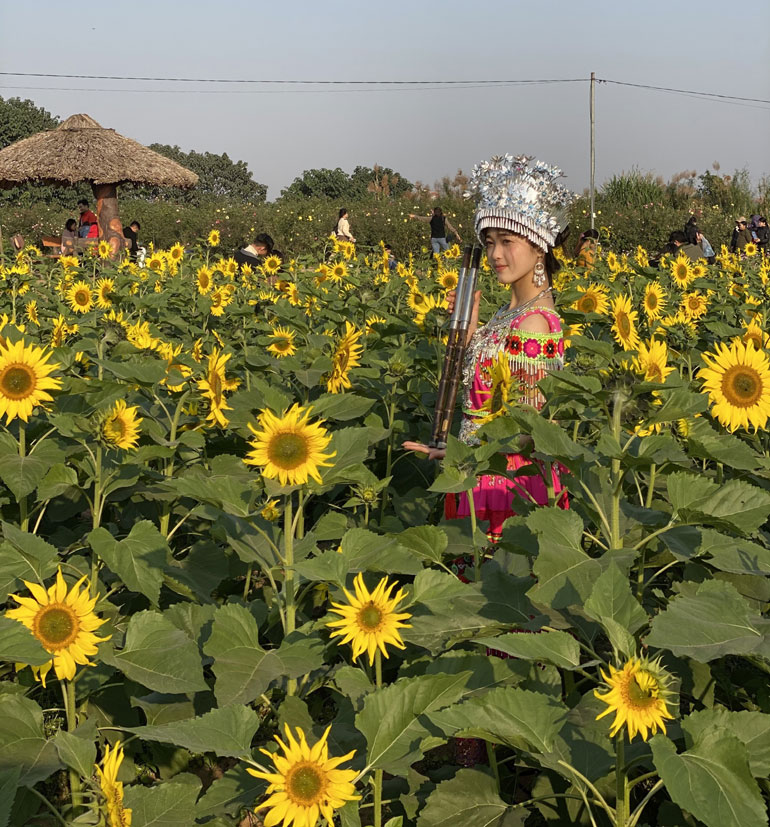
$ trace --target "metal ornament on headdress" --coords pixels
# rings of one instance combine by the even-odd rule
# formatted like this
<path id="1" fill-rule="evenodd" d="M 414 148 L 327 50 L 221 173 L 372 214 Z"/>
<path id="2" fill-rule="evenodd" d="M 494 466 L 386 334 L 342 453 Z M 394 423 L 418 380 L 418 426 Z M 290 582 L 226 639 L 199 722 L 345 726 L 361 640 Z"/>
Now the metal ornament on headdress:
<path id="1" fill-rule="evenodd" d="M 563 176 L 561 169 L 524 155 L 514 156 L 508 154 L 494 157 L 474 167 L 468 189 L 463 196 L 478 198 L 478 207 L 475 216 L 475 231 L 480 240 L 482 231 L 490 227 L 507 229 L 525 237 L 544 251 L 553 246 L 560 231 L 566 226 L 569 206 L 579 197 L 556 181 Z"/>

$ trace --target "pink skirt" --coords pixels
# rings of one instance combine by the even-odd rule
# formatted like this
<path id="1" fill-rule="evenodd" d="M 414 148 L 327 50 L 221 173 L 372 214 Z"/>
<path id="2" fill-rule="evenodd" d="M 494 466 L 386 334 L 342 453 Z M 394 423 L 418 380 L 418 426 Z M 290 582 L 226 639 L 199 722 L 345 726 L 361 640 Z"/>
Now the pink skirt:
<path id="1" fill-rule="evenodd" d="M 508 454 L 507 470 L 515 470 L 534 464 L 539 468 L 539 474 L 520 476 L 514 481 L 495 475 L 485 475 L 479 478 L 478 485 L 472 490 L 477 519 L 489 522 L 489 536 L 499 536 L 502 532 L 502 526 L 505 520 L 515 514 L 512 507 L 513 501 L 517 495 L 526 501 L 538 505 L 548 505 L 548 491 L 544 477 L 546 472 L 544 464 L 540 460 L 531 461 L 518 454 Z M 445 501 L 445 515 L 447 519 L 470 517 L 469 499 L 466 493 L 460 493 L 458 501 L 455 495 L 449 493 Z M 569 509 L 567 490 L 561 484 L 560 469 L 556 464 L 550 468 L 556 504 L 563 509 Z"/>

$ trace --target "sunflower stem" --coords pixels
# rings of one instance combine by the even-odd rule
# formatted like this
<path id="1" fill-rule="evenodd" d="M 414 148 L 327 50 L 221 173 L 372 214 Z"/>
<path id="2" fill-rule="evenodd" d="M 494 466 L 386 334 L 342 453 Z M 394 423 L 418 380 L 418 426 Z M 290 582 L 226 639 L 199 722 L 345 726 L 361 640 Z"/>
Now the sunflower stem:
<path id="1" fill-rule="evenodd" d="M 184 392 L 178 401 L 173 417 L 170 422 L 169 442 L 171 443 L 172 447 L 176 440 L 177 432 L 180 418 L 184 404 L 190 394 L 189 390 Z M 160 523 L 160 532 L 168 538 L 168 533 L 171 510 L 171 506 L 169 502 L 164 502 Z M 167 461 L 164 470 L 164 477 L 169 478 L 173 477 L 175 462 L 175 453 Z"/>
<path id="2" fill-rule="evenodd" d="M 92 507 L 92 527 L 94 531 L 99 527 L 103 508 L 103 498 L 102 494 L 103 482 L 102 477 L 103 455 L 103 450 L 101 445 L 97 443 L 96 454 L 94 460 L 94 491 Z M 99 562 L 96 554 L 92 550 L 91 563 L 91 572 L 89 588 L 91 597 L 95 597 L 97 593 L 98 581 Z"/>
<path id="3" fill-rule="evenodd" d="M 469 489 L 467 493 L 470 514 L 473 550 L 474 566 L 474 581 L 478 582 L 480 578 L 480 568 L 481 562 L 480 551 L 476 543 L 476 536 L 477 524 L 473 489 Z"/>
<path id="4" fill-rule="evenodd" d="M 19 498 L 19 504 L 20 526 L 21 530 L 26 532 L 28 528 L 28 522 L 29 522 L 27 506 L 27 497 L 25 495 Z M 18 438 L 19 450 L 19 456 L 22 460 L 25 456 L 26 448 L 26 426 L 24 422 L 19 421 L 19 434 Z"/>
<path id="5" fill-rule="evenodd" d="M 291 493 L 284 497 L 285 504 L 284 511 L 284 574 L 283 597 L 285 612 L 284 634 L 287 636 L 296 630 L 296 615 L 294 573 L 294 536 L 295 526 L 293 516 L 293 501 Z M 287 686 L 287 695 L 296 695 L 297 685 L 296 679 L 289 679 Z"/>
<path id="6" fill-rule="evenodd" d="M 47 798 L 33 787 L 28 787 L 24 790 L 30 792 L 35 796 L 43 803 L 59 824 L 63 825 L 63 827 L 68 827 L 67 823 L 59 812 Z"/>
<path id="7" fill-rule="evenodd" d="M 622 729 L 615 738 L 616 754 L 616 827 L 628 827 L 629 814 L 629 790 L 626 772 L 624 754 L 624 749 L 625 745 L 624 741 L 625 735 Z"/>
<path id="8" fill-rule="evenodd" d="M 383 773 L 383 769 L 376 769 L 374 773 L 373 785 L 374 787 L 374 805 L 373 809 L 374 817 L 374 827 L 382 827 L 382 795 Z M 375 656 L 375 687 L 378 691 L 382 686 L 382 660 L 381 651 L 378 649 Z"/>
<path id="9" fill-rule="evenodd" d="M 610 549 L 620 549 L 620 501 L 622 490 L 622 483 L 621 462 L 619 458 L 613 458 L 611 462 L 612 482 L 612 498 L 610 520 Z M 615 396 L 612 414 L 612 432 L 618 444 L 620 443 L 623 402 L 622 395 L 618 392 Z"/>
<path id="10" fill-rule="evenodd" d="M 77 719 L 75 689 L 75 685 L 74 681 L 65 679 L 61 684 L 67 727 L 67 732 L 73 733 L 77 726 Z M 74 810 L 80 806 L 82 795 L 82 789 L 80 777 L 74 769 L 70 768 L 69 775 L 71 803 Z"/>
<path id="11" fill-rule="evenodd" d="M 395 420 L 396 410 L 395 395 L 391 394 L 389 403 L 387 407 L 389 436 L 386 448 L 386 462 L 384 478 L 391 476 L 393 461 L 393 448 L 394 438 L 393 429 Z M 382 497 L 380 511 L 380 523 L 384 518 L 387 502 L 387 489 L 382 492 Z"/>

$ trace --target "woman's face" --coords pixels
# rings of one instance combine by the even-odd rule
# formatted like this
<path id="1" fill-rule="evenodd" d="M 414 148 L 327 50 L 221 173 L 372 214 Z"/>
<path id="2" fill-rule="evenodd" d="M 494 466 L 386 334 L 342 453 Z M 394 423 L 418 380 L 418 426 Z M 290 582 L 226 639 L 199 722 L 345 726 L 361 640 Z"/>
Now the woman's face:
<path id="1" fill-rule="evenodd" d="M 537 262 L 543 258 L 543 253 L 525 238 L 507 230 L 490 228 L 485 231 L 484 238 L 487 257 L 490 266 L 496 273 L 498 282 L 502 284 L 514 284 L 531 275 Z"/>

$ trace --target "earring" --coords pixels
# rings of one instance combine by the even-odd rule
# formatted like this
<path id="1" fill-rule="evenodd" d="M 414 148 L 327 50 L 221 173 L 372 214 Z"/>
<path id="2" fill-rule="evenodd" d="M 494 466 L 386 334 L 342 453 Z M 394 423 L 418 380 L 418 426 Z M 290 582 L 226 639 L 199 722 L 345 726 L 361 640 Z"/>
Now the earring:
<path id="1" fill-rule="evenodd" d="M 547 280 L 545 267 L 542 260 L 538 260 L 534 268 L 533 283 L 535 287 L 543 287 Z"/>

